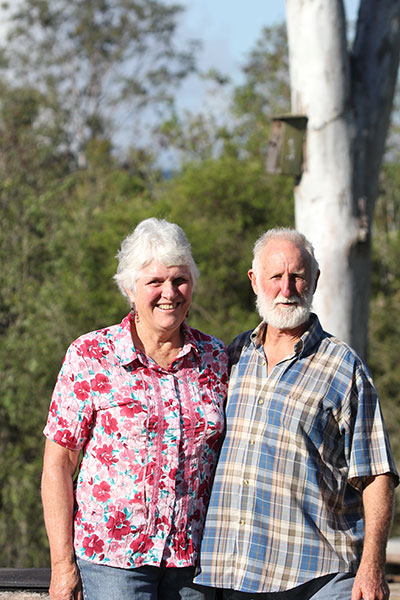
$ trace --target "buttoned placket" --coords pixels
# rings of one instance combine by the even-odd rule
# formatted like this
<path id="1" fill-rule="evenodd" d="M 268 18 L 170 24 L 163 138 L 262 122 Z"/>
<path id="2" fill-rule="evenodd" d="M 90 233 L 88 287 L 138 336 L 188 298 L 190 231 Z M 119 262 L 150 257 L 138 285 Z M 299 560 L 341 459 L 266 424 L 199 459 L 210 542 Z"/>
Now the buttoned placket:
<path id="1" fill-rule="evenodd" d="M 263 439 L 263 435 L 266 419 L 266 410 L 268 405 L 265 399 L 268 395 L 265 391 L 265 387 L 275 388 L 278 384 L 286 368 L 283 363 L 291 362 L 297 359 L 300 347 L 297 348 L 294 353 L 276 364 L 269 374 L 267 371 L 267 363 L 262 345 L 257 345 L 253 350 L 253 355 L 256 361 L 256 379 L 262 382 L 255 398 L 254 407 L 252 417 L 253 428 L 250 432 L 250 437 L 243 462 L 244 470 L 242 474 L 242 484 L 239 490 L 239 516 L 237 542 L 238 548 L 242 544 L 245 536 L 246 525 L 249 525 L 246 515 L 253 514 L 254 494 L 250 491 L 253 485 L 251 472 L 245 470 L 247 465 L 253 465 L 257 462 L 251 458 L 259 452 L 260 444 Z M 243 553 L 239 549 L 238 557 Z"/>
<path id="2" fill-rule="evenodd" d="M 251 472 L 246 471 L 246 465 L 253 465 L 252 455 L 258 451 L 259 445 L 257 442 L 258 436 L 254 435 L 251 430 L 249 442 L 246 449 L 243 462 L 243 472 L 241 476 L 241 485 L 239 489 L 239 495 L 238 502 L 239 514 L 237 544 L 239 548 L 245 535 L 244 530 L 247 524 L 247 515 L 253 512 L 254 495 L 250 492 L 253 485 Z M 268 378 L 266 361 L 264 352 L 262 346 L 258 346 L 250 350 L 253 354 L 253 360 L 255 360 L 256 378 L 263 381 Z M 255 399 L 253 408 L 252 423 L 261 423 L 261 409 L 264 402 L 261 396 L 263 389 L 262 385 Z M 238 556 L 242 555 L 240 551 L 236 555 Z"/>
<path id="3" fill-rule="evenodd" d="M 146 468 L 145 481 L 147 481 L 148 469 L 153 459 L 157 468 L 153 474 L 153 483 L 150 496 L 150 504 L 148 512 L 148 522 L 145 534 L 152 535 L 156 534 L 156 517 L 157 509 L 160 499 L 160 483 L 166 476 L 163 470 L 164 465 L 162 452 L 166 430 L 172 426 L 177 433 L 177 438 L 172 462 L 170 451 L 168 455 L 168 472 L 172 469 L 179 470 L 179 452 L 182 441 L 181 436 L 182 432 L 180 420 L 182 415 L 182 408 L 180 404 L 180 394 L 176 392 L 179 385 L 177 372 L 178 366 L 186 353 L 190 352 L 190 348 L 186 347 L 182 349 L 170 367 L 166 368 L 161 367 L 144 355 L 140 355 L 140 362 L 146 366 L 152 374 L 152 382 L 154 389 L 151 393 L 156 406 L 156 413 L 159 421 L 154 453 L 148 435 L 147 440 L 149 450 Z M 170 397 L 175 403 L 171 408 L 177 415 L 173 421 L 165 422 L 165 407 L 164 402 L 166 383 L 170 389 Z M 187 440 L 189 457 L 192 453 L 194 444 L 194 430 L 195 417 L 194 408 L 191 403 L 188 403 L 191 427 Z M 182 511 L 184 519 L 184 526 L 186 526 L 188 517 L 188 495 L 183 500 Z M 185 482 L 189 483 L 190 462 L 186 460 L 183 475 Z M 169 504 L 169 515 L 171 519 L 176 507 L 176 497 L 174 502 Z M 183 378 L 181 383 L 186 387 L 185 394 L 189 393 L 187 381 Z M 163 394 L 161 391 L 160 380 L 163 379 Z M 145 492 L 147 505 L 149 497 Z M 148 420 L 153 414 L 149 411 Z"/>

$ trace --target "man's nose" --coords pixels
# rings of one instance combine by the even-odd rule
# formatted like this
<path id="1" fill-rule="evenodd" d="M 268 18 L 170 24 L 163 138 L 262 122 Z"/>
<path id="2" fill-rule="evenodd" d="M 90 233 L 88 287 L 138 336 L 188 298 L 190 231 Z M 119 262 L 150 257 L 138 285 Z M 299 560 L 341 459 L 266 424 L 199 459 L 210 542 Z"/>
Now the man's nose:
<path id="1" fill-rule="evenodd" d="M 291 287 L 291 280 L 289 276 L 284 275 L 281 279 L 281 294 L 286 298 L 290 297 L 292 292 Z"/>

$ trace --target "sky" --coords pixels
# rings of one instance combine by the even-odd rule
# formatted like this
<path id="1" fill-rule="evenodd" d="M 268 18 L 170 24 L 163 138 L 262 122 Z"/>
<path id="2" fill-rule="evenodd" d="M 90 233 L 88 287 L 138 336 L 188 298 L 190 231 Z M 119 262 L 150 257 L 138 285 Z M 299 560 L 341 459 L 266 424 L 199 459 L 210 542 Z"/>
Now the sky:
<path id="1" fill-rule="evenodd" d="M 241 67 L 260 36 L 262 27 L 281 23 L 285 21 L 285 0 L 167 0 L 171 2 L 181 4 L 185 9 L 182 15 L 180 29 L 178 33 L 182 39 L 199 39 L 202 43 L 202 49 L 197 53 L 198 65 L 202 71 L 206 71 L 212 67 L 216 68 L 223 74 L 228 74 L 236 85 L 241 82 Z M 193 76 L 179 89 L 179 104 L 192 110 L 202 107 L 204 101 L 205 85 Z M 347 21 L 355 21 L 360 0 L 344 0 Z M 6 23 L 0 21 L 0 37 L 4 35 Z M 10 5 L 15 7 L 19 0 L 11 0 Z"/>
<path id="2" fill-rule="evenodd" d="M 241 68 L 260 35 L 262 27 L 281 23 L 285 21 L 285 0 L 177 0 L 186 9 L 182 18 L 181 33 L 183 37 L 199 39 L 203 43 L 203 48 L 198 54 L 198 63 L 200 68 L 206 71 L 211 67 L 217 68 L 221 73 L 230 75 L 236 83 L 240 83 Z M 183 87 L 180 91 L 180 104 L 193 109 L 204 101 L 201 84 L 192 78 Z M 355 21 L 360 0 L 344 0 L 347 21 Z"/>

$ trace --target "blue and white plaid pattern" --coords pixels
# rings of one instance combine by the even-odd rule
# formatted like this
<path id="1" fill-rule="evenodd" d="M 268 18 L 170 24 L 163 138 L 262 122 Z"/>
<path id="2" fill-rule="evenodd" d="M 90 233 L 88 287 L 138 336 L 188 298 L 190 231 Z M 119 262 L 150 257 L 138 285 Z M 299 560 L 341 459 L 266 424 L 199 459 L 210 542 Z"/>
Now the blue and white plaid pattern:
<path id="1" fill-rule="evenodd" d="M 390 472 L 397 475 L 375 388 L 365 365 L 348 346 L 323 331 L 317 317 L 313 314 L 311 326 L 295 346 L 293 355 L 276 365 L 268 376 L 262 342 L 265 325 L 237 337 L 229 348 L 232 364 L 227 409 L 227 434 L 218 464 L 202 545 L 200 572 L 195 581 L 200 584 L 255 593 L 283 591 L 328 573 L 355 571 L 359 562 L 363 538 L 362 477 Z"/>

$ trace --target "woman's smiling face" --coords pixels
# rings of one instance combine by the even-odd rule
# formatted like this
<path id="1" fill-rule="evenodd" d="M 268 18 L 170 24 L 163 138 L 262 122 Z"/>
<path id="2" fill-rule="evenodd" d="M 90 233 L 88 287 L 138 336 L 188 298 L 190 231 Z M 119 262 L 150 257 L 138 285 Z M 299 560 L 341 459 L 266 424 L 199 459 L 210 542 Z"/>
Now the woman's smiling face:
<path id="1" fill-rule="evenodd" d="M 145 327 L 149 332 L 157 333 L 176 332 L 180 327 L 188 312 L 191 303 L 193 288 L 193 284 L 189 268 L 185 265 L 171 266 L 167 267 L 155 260 L 142 269 L 136 282 L 136 289 L 134 294 L 126 289 L 129 299 L 135 304 L 135 311 L 140 321 L 141 327 Z"/>

